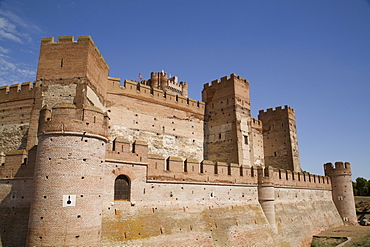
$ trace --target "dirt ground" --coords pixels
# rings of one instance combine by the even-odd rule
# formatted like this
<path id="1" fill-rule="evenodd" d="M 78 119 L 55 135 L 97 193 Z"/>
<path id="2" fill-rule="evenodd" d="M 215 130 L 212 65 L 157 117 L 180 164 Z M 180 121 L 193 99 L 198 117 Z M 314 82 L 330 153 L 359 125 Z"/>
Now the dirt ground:
<path id="1" fill-rule="evenodd" d="M 315 236 L 322 237 L 322 241 L 323 245 L 320 246 L 325 246 L 325 241 L 327 241 L 326 237 L 339 238 L 350 238 L 350 241 L 346 242 L 343 246 L 347 246 L 360 240 L 366 236 L 370 234 L 370 226 L 363 226 L 357 225 L 359 226 L 342 226 L 330 229 L 326 231 L 322 232 Z M 361 215 L 360 213 L 367 209 L 368 214 L 365 214 L 365 217 L 370 220 L 370 197 L 361 197 L 355 196 L 356 210 L 359 218 Z M 321 245 L 316 245 L 319 246 Z"/>
<path id="2" fill-rule="evenodd" d="M 322 232 L 315 236 L 322 237 L 330 237 L 341 238 L 339 237 L 346 238 L 350 237 L 350 241 L 346 242 L 345 246 L 351 243 L 354 243 L 360 240 L 366 236 L 370 234 L 370 226 L 341 226 L 339 227 L 330 229 L 326 231 Z"/>

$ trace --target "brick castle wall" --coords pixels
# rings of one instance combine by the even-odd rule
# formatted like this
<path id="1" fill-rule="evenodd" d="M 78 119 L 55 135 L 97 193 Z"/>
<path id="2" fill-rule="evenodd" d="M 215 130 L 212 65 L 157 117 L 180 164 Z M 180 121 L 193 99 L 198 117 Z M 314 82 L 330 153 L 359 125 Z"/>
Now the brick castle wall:
<path id="1" fill-rule="evenodd" d="M 177 84 L 177 77 L 166 81 L 162 78 L 150 86 L 150 81 L 125 81 L 123 86 L 119 78 L 108 77 L 109 67 L 89 36 L 80 36 L 76 42 L 72 36 L 61 36 L 56 43 L 53 38 L 42 38 L 36 82 L 0 87 L 0 216 L 7 226 L 0 229 L 2 245 L 25 245 L 27 231 L 29 245 L 153 245 L 162 246 L 169 242 L 178 245 L 185 242 L 190 245 L 268 245 L 290 243 L 303 246 L 320 230 L 340 225 L 347 219 L 353 223 L 351 197 L 347 188 L 351 185 L 349 164 L 342 170 L 339 165 L 333 170 L 325 166 L 327 177 L 302 173 L 300 169 L 294 110 L 287 106 L 260 112 L 259 120 L 250 117 L 249 82 L 234 74 L 206 84 L 203 91 L 203 102 L 187 98 L 188 83 Z M 114 200 L 115 180 L 120 175 L 127 176 L 129 183 L 129 200 Z M 302 227 L 302 222 L 310 222 L 309 227 Z"/>

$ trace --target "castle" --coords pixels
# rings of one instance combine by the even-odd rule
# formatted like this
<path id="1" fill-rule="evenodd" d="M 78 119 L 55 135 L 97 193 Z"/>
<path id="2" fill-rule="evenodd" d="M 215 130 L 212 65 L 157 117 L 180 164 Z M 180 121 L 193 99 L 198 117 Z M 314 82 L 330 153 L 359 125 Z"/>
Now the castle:
<path id="1" fill-rule="evenodd" d="M 182 246 L 309 246 L 312 236 L 323 230 L 345 224 L 357 224 L 351 180 L 350 164 L 340 162 L 324 164 L 326 177 L 301 172 L 294 110 L 288 106 L 259 111 L 258 120 L 250 116 L 249 82 L 235 74 L 204 84 L 201 102 L 188 98 L 188 82 L 182 82 L 164 72 L 151 73 L 150 79 L 138 81 L 125 80 L 123 87 L 119 78 L 109 77 L 109 67 L 89 36 L 79 36 L 77 41 L 71 36 L 62 36 L 56 41 L 52 38 L 42 38 L 36 81 L 0 87 L 0 208 L 0 243 L 4 246 Z"/>

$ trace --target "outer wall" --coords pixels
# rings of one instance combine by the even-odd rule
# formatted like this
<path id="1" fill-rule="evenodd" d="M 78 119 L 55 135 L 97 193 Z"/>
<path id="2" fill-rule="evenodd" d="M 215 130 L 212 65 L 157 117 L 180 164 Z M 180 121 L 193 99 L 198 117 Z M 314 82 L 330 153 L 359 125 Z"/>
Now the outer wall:
<path id="1" fill-rule="evenodd" d="M 275 188 L 275 212 L 277 232 L 270 226 L 258 201 L 258 194 L 257 187 L 247 187 L 227 185 L 220 186 L 199 184 L 185 184 L 150 182 L 144 182 L 146 170 L 144 165 L 116 163 L 106 163 L 105 173 L 107 177 L 105 185 L 102 232 L 102 245 L 128 245 L 161 246 L 171 243 L 173 245 L 194 245 L 223 246 L 249 245 L 264 246 L 268 245 L 285 246 L 310 246 L 311 236 L 329 228 L 343 225 L 337 210 L 331 198 L 331 191 L 325 190 L 318 190 Z M 122 174 L 127 175 L 131 180 L 131 193 L 132 197 L 130 201 L 114 201 L 113 197 L 115 177 Z"/>

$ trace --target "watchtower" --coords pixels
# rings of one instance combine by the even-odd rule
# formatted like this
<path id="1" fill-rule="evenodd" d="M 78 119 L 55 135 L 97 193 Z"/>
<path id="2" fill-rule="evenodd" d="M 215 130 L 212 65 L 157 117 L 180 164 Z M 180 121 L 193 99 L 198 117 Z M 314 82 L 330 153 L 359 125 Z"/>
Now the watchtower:
<path id="1" fill-rule="evenodd" d="M 215 80 L 210 83 L 205 84 L 202 93 L 202 100 L 206 103 L 205 112 L 205 128 L 204 132 L 205 138 L 205 142 L 204 153 L 205 159 L 249 165 L 253 164 L 250 152 L 252 148 L 252 144 L 249 139 L 249 133 L 252 131 L 248 123 L 250 116 L 250 101 L 249 82 L 235 74 L 223 77 L 219 80 Z"/>
<path id="2" fill-rule="evenodd" d="M 77 84 L 76 94 L 70 93 L 71 97 L 75 96 L 75 103 L 87 104 L 85 95 L 93 93 L 98 97 L 101 104 L 104 104 L 106 95 L 109 67 L 100 53 L 89 35 L 78 36 L 78 41 L 75 41 L 73 36 L 62 36 L 58 37 L 58 42 L 55 42 L 53 37 L 48 37 L 42 38 L 36 79 L 44 82 L 51 86 L 57 84 L 58 86 L 54 87 L 53 91 L 60 91 L 61 85 L 73 84 Z"/>
<path id="3" fill-rule="evenodd" d="M 53 108 L 44 107 L 40 113 L 38 136 L 38 145 L 34 179 L 35 183 L 34 197 L 31 206 L 28 228 L 27 245 L 32 246 L 68 246 L 77 245 L 100 246 L 102 215 L 102 176 L 106 150 L 108 117 L 100 109 L 90 106 L 83 108 L 79 108 L 72 104 L 56 104 Z"/>
<path id="4" fill-rule="evenodd" d="M 277 168 L 301 172 L 296 125 L 295 111 L 291 107 L 285 106 L 284 108 L 280 107 L 276 107 L 276 109 L 269 108 L 265 111 L 260 109 L 258 118 L 262 121 L 263 131 L 263 139 L 265 162 L 266 167 L 271 166 Z"/>
<path id="5" fill-rule="evenodd" d="M 325 175 L 330 177 L 332 182 L 332 198 L 345 225 L 357 225 L 357 219 L 356 215 L 354 197 L 352 183 L 351 174 L 352 176 L 351 170 L 350 163 L 346 162 L 335 162 L 335 166 L 331 163 L 324 164 Z"/>
<path id="6" fill-rule="evenodd" d="M 180 95 L 186 97 L 188 97 L 188 86 L 187 82 L 178 82 L 178 78 L 177 76 L 169 77 L 168 73 L 164 72 L 151 72 L 151 77 L 148 83 L 151 87 L 162 90 L 165 92 L 169 92 L 173 94 Z"/>

